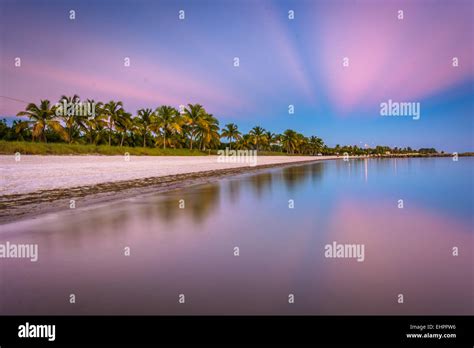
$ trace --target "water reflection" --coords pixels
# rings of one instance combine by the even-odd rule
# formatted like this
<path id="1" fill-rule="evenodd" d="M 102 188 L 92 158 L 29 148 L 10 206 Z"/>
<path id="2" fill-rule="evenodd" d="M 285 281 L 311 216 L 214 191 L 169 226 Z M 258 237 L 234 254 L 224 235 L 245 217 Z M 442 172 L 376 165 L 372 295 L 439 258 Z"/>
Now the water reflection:
<path id="1" fill-rule="evenodd" d="M 200 224 L 215 211 L 216 207 L 218 206 L 221 193 L 221 185 L 204 185 L 199 187 L 199 189 L 183 190 L 176 191 L 171 194 L 166 194 L 163 200 L 159 195 L 139 206 L 145 206 L 152 205 L 154 208 L 152 213 L 157 215 L 165 221 L 169 222 L 183 215 L 190 217 L 195 224 Z M 150 216 L 142 211 L 144 220 Z"/>
<path id="2" fill-rule="evenodd" d="M 376 205 L 364 199 L 357 200 L 345 199 L 339 203 L 338 214 L 332 214 L 326 232 L 328 236 L 327 242 L 364 243 L 366 252 L 364 266 L 347 260 L 337 260 L 330 262 L 326 259 L 319 260 L 327 265 L 321 280 L 311 285 L 321 293 L 320 312 L 324 314 L 354 314 L 365 312 L 376 314 L 409 314 L 426 313 L 435 314 L 452 313 L 465 314 L 472 313 L 472 288 L 470 284 L 473 274 L 473 266 L 469 259 L 472 255 L 472 231 L 468 225 L 443 214 L 438 214 L 419 207 L 406 210 L 395 209 L 390 201 L 380 200 Z M 461 258 L 452 256 L 453 246 L 463 246 L 467 254 Z M 406 301 L 405 305 L 400 305 L 396 300 L 395 294 L 403 293 Z M 366 220 L 370 210 L 370 224 Z"/>
<path id="3" fill-rule="evenodd" d="M 212 218 L 218 207 L 220 201 L 238 202 L 240 195 L 250 193 L 258 199 L 263 201 L 272 197 L 272 190 L 279 190 L 282 183 L 287 188 L 288 192 L 292 192 L 310 180 L 314 185 L 323 178 L 324 163 L 317 163 L 310 166 L 298 166 L 272 170 L 265 172 L 229 178 L 216 183 L 176 190 L 160 195 L 148 197 L 136 198 L 131 200 L 135 206 L 135 213 L 145 220 L 157 215 L 164 221 L 170 224 L 173 220 L 185 217 L 197 224 L 201 224 L 205 219 Z M 112 221 L 114 225 L 120 225 L 124 217 L 131 211 L 127 208 L 120 220 Z M 101 226 L 108 221 L 101 221 Z"/>
<path id="4" fill-rule="evenodd" d="M 226 178 L 213 183 L 180 189 L 165 193 L 138 197 L 115 203 L 45 216 L 38 219 L 1 226 L 0 243 L 38 243 L 40 251 L 39 261 L 35 263 L 12 259 L 0 260 L 0 313 L 5 314 L 472 314 L 472 245 L 472 217 L 473 213 L 472 160 L 466 159 L 454 165 L 449 160 L 370 160 L 332 161 L 292 167 L 278 168 Z M 334 241 L 345 243 L 363 243 L 366 247 L 365 262 L 359 263 L 346 259 L 330 260 L 324 257 L 324 246 Z M 74 307 L 67 304 L 67 295 L 73 292 L 81 299 Z M 399 306 L 394 299 L 397 293 L 405 293 L 406 306 Z M 186 293 L 187 305 L 181 307 L 177 302 L 178 293 Z M 287 300 L 288 293 L 296 294 L 296 304 L 289 306 Z M 461 251 L 457 258 L 450 254 L 453 246 L 459 246 Z M 406 209 L 399 209 L 396 202 L 402 197 L 405 201 Z M 233 256 L 234 246 L 240 246 L 241 256 Z M 131 257 L 123 256 L 124 247 L 130 247 Z M 288 208 L 288 199 L 295 200 L 295 209 Z"/>

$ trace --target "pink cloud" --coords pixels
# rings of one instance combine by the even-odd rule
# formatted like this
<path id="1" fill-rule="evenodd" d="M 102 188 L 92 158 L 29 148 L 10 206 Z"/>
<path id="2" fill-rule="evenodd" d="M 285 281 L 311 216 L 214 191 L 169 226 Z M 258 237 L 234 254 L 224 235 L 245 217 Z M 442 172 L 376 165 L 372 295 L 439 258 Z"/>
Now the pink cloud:
<path id="1" fill-rule="evenodd" d="M 325 21 L 321 24 L 323 40 L 322 47 L 318 47 L 322 52 L 322 67 L 332 102 L 341 113 L 350 111 L 358 106 L 376 105 L 390 98 L 405 101 L 418 101 L 473 77 L 471 42 L 472 29 L 469 23 L 469 16 L 458 16 L 463 10 L 463 6 L 451 7 L 444 6 L 430 7 L 426 4 L 401 3 L 381 6 L 373 3 L 364 3 L 356 5 L 338 6 L 330 10 Z M 453 57 L 459 57 L 460 66 L 455 68 L 451 65 Z M 342 67 L 342 57 L 349 57 L 349 67 Z M 404 11 L 404 19 L 400 21 L 397 17 L 399 8 Z"/>
<path id="2" fill-rule="evenodd" d="M 0 71 L 5 83 L 0 88 L 3 95 L 28 101 L 38 101 L 45 98 L 53 101 L 65 94 L 79 94 L 83 99 L 90 98 L 104 101 L 122 99 L 127 106 L 131 104 L 138 107 L 154 107 L 160 104 L 168 104 L 176 106 L 189 103 L 201 103 L 211 112 L 236 108 L 241 108 L 244 102 L 225 86 L 219 85 L 196 72 L 184 72 L 173 67 L 169 64 L 163 63 L 150 62 L 142 58 L 131 57 L 131 67 L 123 67 L 123 55 L 109 50 L 107 59 L 97 52 L 103 52 L 90 46 L 90 53 L 87 60 L 68 59 L 63 58 L 59 61 L 24 61 L 21 68 L 3 65 Z M 16 114 L 24 106 L 13 101 L 5 99 L 0 107 L 0 113 L 4 115 Z"/>

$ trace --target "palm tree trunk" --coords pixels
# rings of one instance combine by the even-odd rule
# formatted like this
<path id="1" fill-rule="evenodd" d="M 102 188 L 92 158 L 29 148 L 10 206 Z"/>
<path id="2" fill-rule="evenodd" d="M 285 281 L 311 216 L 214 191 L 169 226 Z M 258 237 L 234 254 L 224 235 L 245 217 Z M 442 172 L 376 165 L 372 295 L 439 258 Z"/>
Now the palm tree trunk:
<path id="1" fill-rule="evenodd" d="M 114 127 L 114 123 L 112 117 L 110 117 L 109 130 L 110 130 L 109 135 L 109 146 L 111 146 L 111 135 Z"/>
<path id="2" fill-rule="evenodd" d="M 146 147 L 146 133 L 145 131 L 143 138 L 143 147 Z"/>
<path id="3" fill-rule="evenodd" d="M 164 131 L 163 136 L 163 149 L 167 148 L 166 147 L 166 134 Z"/>
<path id="4" fill-rule="evenodd" d="M 124 146 L 123 145 L 125 133 L 126 132 L 122 133 L 121 144 L 120 142 L 120 147 Z"/>

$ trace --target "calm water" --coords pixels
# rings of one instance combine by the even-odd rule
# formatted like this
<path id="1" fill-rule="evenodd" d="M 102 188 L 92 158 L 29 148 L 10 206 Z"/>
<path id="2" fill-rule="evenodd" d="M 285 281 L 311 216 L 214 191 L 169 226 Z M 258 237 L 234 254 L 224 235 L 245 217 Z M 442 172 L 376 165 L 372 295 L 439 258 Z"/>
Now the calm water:
<path id="1" fill-rule="evenodd" d="M 38 243 L 40 259 L 35 264 L 27 260 L 0 259 L 0 314 L 473 314 L 473 158 L 462 158 L 457 162 L 447 159 L 420 159 L 332 161 L 270 170 L 228 178 L 217 182 L 161 194 L 145 196 L 87 209 L 77 209 L 24 222 L 1 226 L 0 243 Z M 365 260 L 324 258 L 324 246 L 333 242 L 365 245 Z M 178 294 L 185 294 L 185 304 L 178 304 Z M 69 304 L 70 293 L 76 294 L 76 304 Z M 397 294 L 404 294 L 404 304 L 397 303 Z M 289 293 L 295 295 L 295 304 L 288 304 Z M 452 247 L 459 247 L 459 256 L 452 256 Z M 184 199 L 185 209 L 178 208 L 180 199 Z M 123 254 L 127 245 L 131 251 L 130 257 Z M 240 256 L 233 256 L 236 245 L 240 250 Z M 289 200 L 294 200 L 294 209 L 289 208 Z M 401 198 L 404 209 L 397 208 Z"/>

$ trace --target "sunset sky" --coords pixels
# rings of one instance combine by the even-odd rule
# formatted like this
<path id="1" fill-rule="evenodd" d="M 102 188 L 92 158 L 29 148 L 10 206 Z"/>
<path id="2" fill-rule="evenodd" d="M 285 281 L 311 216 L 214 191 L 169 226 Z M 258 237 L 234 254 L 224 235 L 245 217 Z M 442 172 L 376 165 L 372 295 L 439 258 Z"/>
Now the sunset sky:
<path id="1" fill-rule="evenodd" d="M 116 1 L 46 1 L 0 0 L 0 96 L 0 117 L 11 118 L 26 105 L 20 101 L 37 102 L 44 98 L 55 102 L 64 94 L 104 101 L 122 100 L 126 109 L 135 113 L 137 108 L 200 103 L 223 124 L 234 122 L 245 132 L 256 124 L 278 133 L 290 128 L 307 135 L 319 135 L 330 145 L 342 144 L 432 147 L 447 151 L 473 151 L 474 79 L 473 48 L 473 0 L 433 1 L 260 1 L 254 0 L 164 1 L 140 0 Z M 380 117 L 380 103 L 390 100 L 402 102 L 421 102 L 421 116 L 418 121 L 408 117 Z M 288 20 L 288 10 L 295 10 L 295 20 Z M 295 105 L 295 114 L 288 115 L 288 104 Z M 76 10 L 76 20 L 69 20 L 70 9 Z M 459 58 L 459 67 L 452 67 L 453 56 Z M 131 67 L 124 67 L 124 57 L 130 57 Z M 343 57 L 349 57 L 349 67 L 342 67 Z M 185 10 L 185 20 L 178 19 L 179 10 Z M 404 10 L 404 20 L 398 20 L 398 10 Z M 21 57 L 21 67 L 15 67 L 15 57 Z M 234 57 L 240 57 L 240 67 L 234 67 Z"/>

